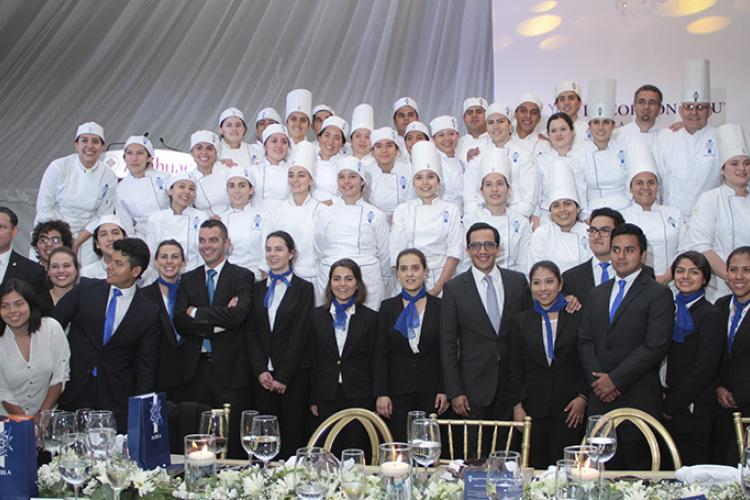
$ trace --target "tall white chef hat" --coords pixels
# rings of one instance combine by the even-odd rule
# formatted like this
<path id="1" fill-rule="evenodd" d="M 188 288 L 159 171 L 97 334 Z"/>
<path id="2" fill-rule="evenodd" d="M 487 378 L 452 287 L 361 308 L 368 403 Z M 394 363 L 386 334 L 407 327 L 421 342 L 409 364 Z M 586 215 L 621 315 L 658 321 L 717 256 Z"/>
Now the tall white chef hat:
<path id="1" fill-rule="evenodd" d="M 709 60 L 703 59 L 687 60 L 683 68 L 682 81 L 682 102 L 706 103 L 710 103 L 710 64 Z"/>
<path id="2" fill-rule="evenodd" d="M 470 107 L 480 107 L 486 111 L 488 106 L 487 100 L 482 97 L 470 97 L 465 99 L 463 103 L 463 111 L 464 115 Z"/>
<path id="3" fill-rule="evenodd" d="M 458 126 L 457 122 L 455 118 L 449 115 L 442 115 L 430 121 L 430 127 L 433 137 L 438 133 L 444 130 L 452 130 L 458 132 Z"/>
<path id="4" fill-rule="evenodd" d="M 574 173 L 568 164 L 563 160 L 555 160 L 549 174 L 549 184 L 551 188 L 549 197 L 550 205 L 556 201 L 564 199 L 569 199 L 575 201 L 580 207 L 581 203 L 577 193 Z"/>
<path id="5" fill-rule="evenodd" d="M 441 160 L 436 147 L 432 142 L 426 141 L 421 141 L 414 144 L 411 151 L 412 171 L 413 176 L 423 170 L 429 170 L 435 172 L 442 181 L 442 168 Z"/>
<path id="6" fill-rule="evenodd" d="M 419 116 L 419 111 L 417 103 L 413 98 L 409 97 L 401 97 L 394 102 L 393 107 L 393 114 L 395 114 L 401 107 L 406 106 L 412 107 Z"/>
<path id="7" fill-rule="evenodd" d="M 748 146 L 742 125 L 737 124 L 725 124 L 718 127 L 717 140 L 721 164 L 723 165 L 730 159 L 736 156 L 750 156 Z"/>
<path id="8" fill-rule="evenodd" d="M 289 92 L 286 97 L 286 104 L 285 119 L 288 119 L 290 114 L 294 112 L 301 112 L 307 115 L 308 119 L 312 122 L 312 115 L 311 111 L 312 105 L 312 95 L 310 91 L 306 89 L 296 89 Z"/>
<path id="9" fill-rule="evenodd" d="M 247 129 L 247 125 L 244 118 L 244 115 L 240 109 L 233 107 L 225 109 L 220 115 L 219 120 L 219 126 L 221 126 L 224 120 L 230 117 L 235 117 L 239 118 Z"/>
<path id="10" fill-rule="evenodd" d="M 266 107 L 259 111 L 256 117 L 256 124 L 262 120 L 267 119 L 271 119 L 277 123 L 281 123 L 281 119 L 279 114 L 274 108 L 270 107 Z"/>
<path id="11" fill-rule="evenodd" d="M 502 103 L 494 102 L 490 104 L 486 111 L 486 115 L 489 119 L 489 117 L 494 114 L 500 114 L 506 117 L 510 120 L 512 120 L 513 116 L 511 107 L 509 105 Z"/>
<path id="12" fill-rule="evenodd" d="M 429 130 L 425 124 L 419 121 L 413 121 L 408 124 L 405 130 L 404 138 L 411 132 L 416 131 L 423 133 L 429 142 L 431 138 Z"/>
<path id="13" fill-rule="evenodd" d="M 645 142 L 636 141 L 625 144 L 624 151 L 625 164 L 628 170 L 628 179 L 627 186 L 629 187 L 634 177 L 641 173 L 646 172 L 653 173 L 659 179 L 657 167 L 653 154 L 650 148 Z"/>
<path id="14" fill-rule="evenodd" d="M 287 130 L 285 126 L 277 123 L 275 123 L 267 126 L 264 130 L 262 136 L 262 143 L 265 144 L 269 137 L 274 134 L 279 134 L 288 135 Z"/>
<path id="15" fill-rule="evenodd" d="M 348 124 L 343 118 L 333 115 L 325 119 L 322 124 L 320 130 L 321 133 L 328 127 L 332 126 L 338 128 L 342 131 L 342 139 L 348 137 Z"/>
<path id="16" fill-rule="evenodd" d="M 398 143 L 396 137 L 396 132 L 390 127 L 381 127 L 374 130 L 371 135 L 371 142 L 373 146 L 378 142 L 385 141 L 389 141 L 394 142 L 398 147 Z"/>
<path id="17" fill-rule="evenodd" d="M 78 137 L 84 134 L 93 134 L 99 136 L 102 140 L 102 141 L 106 142 L 103 127 L 95 122 L 87 122 L 78 126 L 76 134 L 76 141 Z"/>
<path id="18" fill-rule="evenodd" d="M 582 89 L 580 85 L 574 81 L 570 80 L 565 80 L 557 83 L 554 88 L 555 94 L 555 101 L 560 94 L 566 91 L 571 91 L 575 93 L 580 98 L 582 98 Z"/>
<path id="19" fill-rule="evenodd" d="M 316 153 L 315 146 L 311 143 L 307 141 L 302 141 L 294 146 L 294 147 L 289 165 L 290 170 L 294 166 L 304 168 L 314 179 L 315 173 L 314 169 L 316 160 Z"/>
<path id="20" fill-rule="evenodd" d="M 205 143 L 212 144 L 215 148 L 217 152 L 217 158 L 221 157 L 222 152 L 222 148 L 220 140 L 218 136 L 214 132 L 206 130 L 200 130 L 195 132 L 191 135 L 190 142 L 190 150 L 192 150 L 197 144 L 201 143 Z"/>
<path id="21" fill-rule="evenodd" d="M 614 78 L 600 77 L 589 82 L 588 93 L 588 117 L 589 121 L 596 119 L 605 119 L 614 120 L 615 116 L 616 100 L 616 90 L 617 82 Z"/>
<path id="22" fill-rule="evenodd" d="M 352 114 L 351 129 L 352 134 L 359 129 L 365 129 L 371 132 L 374 130 L 374 111 L 372 105 L 363 102 L 355 107 Z"/>
<path id="23" fill-rule="evenodd" d="M 507 149 L 501 148 L 492 145 L 482 148 L 480 157 L 481 177 L 480 186 L 486 176 L 492 173 L 498 173 L 504 176 L 509 187 L 511 183 L 511 176 L 512 168 Z"/>
<path id="24" fill-rule="evenodd" d="M 140 135 L 129 136 L 126 141 L 124 147 L 125 149 L 130 145 L 136 144 L 144 147 L 152 158 L 155 153 L 154 147 L 151 141 L 147 137 Z"/>

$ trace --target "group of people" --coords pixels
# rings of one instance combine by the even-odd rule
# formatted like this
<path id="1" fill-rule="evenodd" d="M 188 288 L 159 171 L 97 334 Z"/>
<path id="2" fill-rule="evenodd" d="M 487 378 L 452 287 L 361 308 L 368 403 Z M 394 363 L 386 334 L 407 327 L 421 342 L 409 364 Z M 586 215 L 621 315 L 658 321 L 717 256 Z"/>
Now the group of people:
<path id="1" fill-rule="evenodd" d="M 344 407 L 372 408 L 387 420 L 396 439 L 405 439 L 407 413 L 412 410 L 476 419 L 532 419 L 531 465 L 545 467 L 561 457 L 563 447 L 580 441 L 587 416 L 626 406 L 646 411 L 669 424 L 685 463 L 736 463 L 730 413 L 750 413 L 750 386 L 745 379 L 745 311 L 750 299 L 750 234 L 742 223 L 750 214 L 747 192 L 750 156 L 741 126 L 712 127 L 707 60 L 687 62 L 679 122 L 664 130 L 655 125 L 663 103 L 660 89 L 646 84 L 634 92 L 634 122 L 616 128 L 614 79 L 592 80 L 584 118 L 581 85 L 566 80 L 554 88 L 556 111 L 542 124 L 542 101 L 526 93 L 515 107 L 471 97 L 463 103 L 466 134 L 460 137 L 456 118 L 444 114 L 423 125 L 415 99 L 402 97 L 393 104 L 393 126 L 375 128 L 373 107 L 361 103 L 349 123 L 324 104 L 312 108 L 312 93 L 301 88 L 288 93 L 284 121 L 272 107 L 257 113 L 254 139 L 245 143 L 249 127 L 241 110 L 229 108 L 218 117 L 219 134 L 205 129 L 191 135 L 190 150 L 196 168 L 173 175 L 153 169 L 154 147 L 146 136 L 130 136 L 123 149 L 128 175 L 120 181 L 100 159 L 105 146 L 104 128 L 92 121 L 77 129 L 74 154 L 52 161 L 41 181 L 32 241 L 35 264 L 11 249 L 19 221 L 12 211 L 0 207 L 0 327 L 0 412 L 33 415 L 52 407 L 113 409 L 121 431 L 126 427 L 127 397 L 159 389 L 175 402 L 194 401 L 215 408 L 231 403 L 229 455 L 240 456 L 239 419 L 242 410 L 251 408 L 280 417 L 284 458 L 305 443 L 313 426 Z M 643 441 L 632 427 L 621 429 L 616 469 L 644 466 Z"/>

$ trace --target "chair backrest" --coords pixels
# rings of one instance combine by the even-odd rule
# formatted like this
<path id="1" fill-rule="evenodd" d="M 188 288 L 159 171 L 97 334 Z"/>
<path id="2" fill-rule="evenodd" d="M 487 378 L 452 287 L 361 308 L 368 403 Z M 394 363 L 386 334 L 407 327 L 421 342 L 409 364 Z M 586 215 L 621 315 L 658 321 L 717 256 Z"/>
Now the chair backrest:
<path id="1" fill-rule="evenodd" d="M 317 446 L 318 442 L 323 435 L 327 433 L 323 446 L 327 451 L 331 450 L 333 443 L 338 436 L 342 429 L 353 421 L 359 421 L 367 432 L 370 442 L 372 452 L 371 465 L 377 465 L 378 461 L 379 444 L 382 442 L 393 442 L 393 438 L 391 433 L 384 421 L 376 414 L 369 410 L 361 408 L 349 408 L 338 412 L 332 415 L 319 425 L 310 438 L 307 445 L 309 447 Z"/>
<path id="2" fill-rule="evenodd" d="M 604 425 L 608 425 L 613 422 L 615 428 L 624 422 L 628 421 L 635 425 L 645 437 L 651 452 L 652 462 L 652 471 L 659 471 L 661 462 L 660 450 L 658 441 L 653 431 L 655 430 L 664 442 L 668 449 L 672 458 L 675 470 L 681 468 L 681 460 L 676 446 L 673 439 L 670 434 L 660 422 L 652 416 L 644 411 L 633 408 L 620 408 L 609 412 L 603 415 L 596 427 L 595 430 Z"/>
<path id="3" fill-rule="evenodd" d="M 504 450 L 508 452 L 512 443 L 514 431 L 519 431 L 521 435 L 521 459 L 524 467 L 528 466 L 528 462 L 532 421 L 531 417 L 525 417 L 523 422 L 507 421 L 450 419 L 438 419 L 436 414 L 431 414 L 430 418 L 434 419 L 442 427 L 447 427 L 448 447 L 449 458 L 441 457 L 440 462 L 444 464 L 456 459 L 454 440 L 454 427 L 462 428 L 463 444 L 463 454 L 460 458 L 465 460 L 472 459 L 469 455 L 469 428 L 476 428 L 477 434 L 476 459 L 482 456 L 483 437 L 485 428 L 492 433 L 490 448 L 488 454 L 497 450 L 498 437 L 500 429 L 508 429 Z"/>
<path id="4" fill-rule="evenodd" d="M 745 449 L 747 444 L 745 442 L 745 429 L 747 425 L 750 425 L 750 417 L 742 417 L 741 412 L 734 412 L 733 417 L 736 437 L 740 460 L 740 463 L 745 464 Z"/>

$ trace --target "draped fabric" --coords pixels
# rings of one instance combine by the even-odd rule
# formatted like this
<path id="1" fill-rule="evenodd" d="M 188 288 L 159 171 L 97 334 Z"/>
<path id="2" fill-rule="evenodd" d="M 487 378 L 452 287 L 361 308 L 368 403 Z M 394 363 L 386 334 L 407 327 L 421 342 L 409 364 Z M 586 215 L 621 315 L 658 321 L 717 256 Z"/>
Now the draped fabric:
<path id="1" fill-rule="evenodd" d="M 392 102 L 405 94 L 418 100 L 422 122 L 446 112 L 461 117 L 463 98 L 476 95 L 490 98 L 493 86 L 491 16 L 491 0 L 360 0 L 128 0 L 3 0 L 0 4 L 0 148 L 0 203 L 16 207 L 24 218 L 33 213 L 37 186 L 50 160 L 71 153 L 77 124 L 92 120 L 104 125 L 108 143 L 122 142 L 130 135 L 148 132 L 158 148 L 160 136 L 168 144 L 186 151 L 191 133 L 204 127 L 216 131 L 219 112 L 233 105 L 244 111 L 249 127 L 247 142 L 253 142 L 255 112 L 265 106 L 273 106 L 283 115 L 286 92 L 297 87 L 311 89 L 314 104 L 327 103 L 348 121 L 355 106 L 364 101 L 374 105 L 376 126 L 392 124 Z"/>

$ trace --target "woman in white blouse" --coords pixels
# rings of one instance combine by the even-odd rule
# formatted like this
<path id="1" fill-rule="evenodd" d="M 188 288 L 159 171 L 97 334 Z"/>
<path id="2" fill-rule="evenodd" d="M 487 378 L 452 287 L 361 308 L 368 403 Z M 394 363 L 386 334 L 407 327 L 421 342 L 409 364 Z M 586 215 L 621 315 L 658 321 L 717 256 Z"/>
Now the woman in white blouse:
<path id="1" fill-rule="evenodd" d="M 265 155 L 261 162 L 251 167 L 251 171 L 255 179 L 255 205 L 266 204 L 275 204 L 279 201 L 287 198 L 289 193 L 287 183 L 287 168 L 286 159 L 289 153 L 289 138 L 284 126 L 277 124 L 271 124 L 264 129 L 262 137 Z"/>
<path id="2" fill-rule="evenodd" d="M 57 321 L 49 317 L 43 317 L 38 303 L 29 285 L 21 280 L 10 279 L 6 282 L 0 291 L 0 415 L 27 415 L 36 418 L 42 410 L 54 409 L 65 384 L 69 379 L 69 368 L 70 350 L 64 331 Z"/>
<path id="3" fill-rule="evenodd" d="M 230 202 L 231 208 L 220 217 L 226 226 L 231 244 L 230 262 L 248 269 L 253 272 L 257 280 L 261 277 L 259 265 L 263 256 L 263 239 L 264 223 L 266 218 L 265 212 L 252 206 L 251 201 L 254 194 L 254 179 L 246 169 L 238 167 L 232 167 L 227 175 L 227 191 Z"/>

